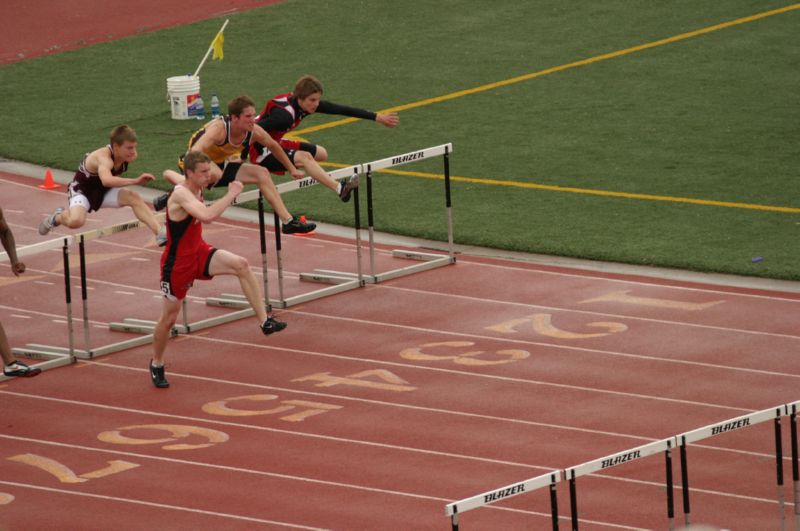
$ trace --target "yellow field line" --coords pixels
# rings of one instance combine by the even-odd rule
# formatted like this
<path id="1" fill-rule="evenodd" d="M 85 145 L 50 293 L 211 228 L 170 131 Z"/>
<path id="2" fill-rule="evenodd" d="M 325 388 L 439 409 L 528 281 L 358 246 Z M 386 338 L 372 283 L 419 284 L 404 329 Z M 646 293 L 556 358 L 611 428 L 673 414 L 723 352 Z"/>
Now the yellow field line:
<path id="1" fill-rule="evenodd" d="M 800 9 L 800 3 L 787 6 L 699 29 L 667 38 L 609 53 L 527 74 L 443 95 L 385 109 L 378 112 L 397 112 L 441 102 L 521 82 L 570 69 L 586 65 L 681 41 L 734 26 L 755 21 L 760 19 L 794 10 Z M 358 121 L 356 118 L 347 118 L 295 131 L 299 134 L 306 134 Z"/>
<path id="2" fill-rule="evenodd" d="M 664 196 L 649 194 L 632 193 L 570 187 L 490 179 L 455 176 L 449 177 L 453 181 L 488 185 L 540 190 L 632 199 L 669 202 L 754 210 L 795 214 L 800 213 L 800 208 L 742 203 L 669 196 Z M 411 176 L 431 179 L 444 180 L 444 175 L 422 172 L 382 169 L 381 172 L 407 176 Z M 323 166 L 340 167 L 346 167 L 350 165 L 334 163 L 322 163 Z"/>

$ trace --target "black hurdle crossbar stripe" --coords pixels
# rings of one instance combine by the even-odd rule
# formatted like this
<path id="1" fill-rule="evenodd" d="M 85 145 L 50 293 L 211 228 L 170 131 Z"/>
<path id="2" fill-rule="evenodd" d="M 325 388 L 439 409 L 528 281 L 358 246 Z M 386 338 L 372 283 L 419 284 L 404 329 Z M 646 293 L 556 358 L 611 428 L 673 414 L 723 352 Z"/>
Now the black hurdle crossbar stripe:
<path id="1" fill-rule="evenodd" d="M 798 461 L 798 446 L 797 423 L 797 405 L 793 403 L 790 415 L 791 439 L 792 472 L 794 485 L 794 511 L 796 518 L 800 518 L 800 499 L 798 499 L 800 491 L 798 484 L 800 481 L 800 467 Z"/>
<path id="2" fill-rule="evenodd" d="M 66 304 L 70 306 L 71 302 L 70 269 L 68 240 L 64 238 L 64 243 L 62 249 L 63 262 L 64 276 L 65 294 Z"/>
<path id="3" fill-rule="evenodd" d="M 354 209 L 354 216 L 355 230 L 358 231 L 361 229 L 361 221 L 360 223 L 361 217 L 360 210 L 359 191 L 358 187 L 353 189 Z"/>
<path id="4" fill-rule="evenodd" d="M 444 179 L 445 185 L 446 207 L 450 208 L 452 203 L 451 202 L 450 170 L 449 159 L 449 147 L 445 147 L 445 152 L 443 156 L 444 166 Z"/>
<path id="5" fill-rule="evenodd" d="M 71 295 L 70 269 L 69 250 L 69 240 L 65 237 L 62 249 L 64 275 L 65 295 L 67 310 L 67 317 L 68 335 L 70 356 L 74 356 L 74 339 L 72 322 Z"/>
<path id="6" fill-rule="evenodd" d="M 83 300 L 87 299 L 86 272 L 85 250 L 84 235 L 80 234 L 79 247 L 80 271 L 81 291 L 81 295 Z"/>
<path id="7" fill-rule="evenodd" d="M 265 230 L 264 209 L 264 201 L 263 194 L 259 193 L 257 202 L 258 208 L 260 242 L 260 248 L 262 259 L 263 287 L 264 287 L 264 302 L 268 317 L 271 315 L 271 308 L 268 291 L 268 274 L 266 266 L 267 254 L 267 250 Z M 276 232 L 280 229 L 276 226 Z"/>
<path id="8" fill-rule="evenodd" d="M 778 409 L 778 414 L 774 420 L 775 442 L 776 470 L 777 485 L 780 489 L 784 484 L 782 450 L 782 438 L 781 417 Z"/>
<path id="9" fill-rule="evenodd" d="M 674 517 L 674 488 L 673 479 L 672 456 L 671 442 L 668 442 L 668 447 L 665 453 L 666 480 L 667 492 L 667 513 L 670 524 L 670 529 L 673 527 L 672 524 Z"/>
<path id="10" fill-rule="evenodd" d="M 552 473 L 551 478 L 551 482 L 549 488 L 550 492 L 551 512 L 552 523 L 552 527 L 554 531 L 558 531 L 559 527 L 558 518 L 557 489 L 556 488 L 556 475 Z"/>
<path id="11" fill-rule="evenodd" d="M 680 447 L 681 477 L 683 509 L 685 520 L 685 525 L 690 525 L 690 502 L 689 487 L 688 466 L 688 462 L 686 446 L 686 440 L 685 436 L 682 436 Z"/>
<path id="12" fill-rule="evenodd" d="M 85 245 L 85 239 L 82 233 L 79 240 L 80 284 L 81 282 L 81 296 L 83 304 L 83 314 L 84 334 L 85 346 L 87 354 L 91 353 L 90 344 L 90 337 L 88 311 L 87 275 L 86 272 Z"/>
<path id="13" fill-rule="evenodd" d="M 275 211 L 273 214 L 274 218 L 275 235 L 276 255 L 277 273 L 279 299 L 283 305 L 284 298 L 283 281 L 283 272 L 281 252 L 282 249 L 281 222 L 278 215 Z"/>
<path id="14" fill-rule="evenodd" d="M 367 189 L 367 215 L 368 227 L 374 227 L 374 207 L 373 203 L 372 180 L 373 182 L 372 175 L 371 165 L 368 164 L 366 173 Z"/>

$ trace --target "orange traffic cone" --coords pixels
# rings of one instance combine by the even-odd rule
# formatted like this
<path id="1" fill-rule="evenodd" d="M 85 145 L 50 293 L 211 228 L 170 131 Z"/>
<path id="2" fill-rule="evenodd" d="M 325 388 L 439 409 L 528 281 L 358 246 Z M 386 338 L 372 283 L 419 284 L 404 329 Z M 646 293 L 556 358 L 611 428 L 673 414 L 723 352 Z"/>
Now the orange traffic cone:
<path id="1" fill-rule="evenodd" d="M 54 182 L 52 171 L 48 168 L 45 175 L 45 179 L 44 183 L 38 186 L 39 188 L 44 189 L 55 189 L 60 187 L 60 185 Z"/>
<path id="2" fill-rule="evenodd" d="M 296 233 L 293 235 L 298 236 L 304 236 L 302 237 L 308 236 L 312 236 L 314 235 L 314 231 L 310 231 L 312 232 L 302 233 Z M 305 215 L 300 215 L 299 220 L 303 223 L 307 223 L 307 219 Z"/>

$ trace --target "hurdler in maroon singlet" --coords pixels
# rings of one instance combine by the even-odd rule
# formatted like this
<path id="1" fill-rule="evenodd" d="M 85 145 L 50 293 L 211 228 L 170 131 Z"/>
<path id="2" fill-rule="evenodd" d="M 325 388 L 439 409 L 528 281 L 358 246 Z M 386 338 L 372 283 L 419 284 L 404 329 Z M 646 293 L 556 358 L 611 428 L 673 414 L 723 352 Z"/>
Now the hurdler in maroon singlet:
<path id="1" fill-rule="evenodd" d="M 88 199 L 90 206 L 89 212 L 95 211 L 99 210 L 103 202 L 105 194 L 112 189 L 103 185 L 99 174 L 88 171 L 86 165 L 87 155 L 81 162 L 78 170 L 69 186 L 69 194 L 70 198 L 77 193 L 83 195 Z M 111 172 L 113 176 L 119 176 L 126 172 L 128 168 L 127 162 L 122 163 L 119 169 L 116 166 L 116 161 L 114 161 L 114 166 Z M 107 147 L 113 162 L 114 156 L 112 146 L 109 144 Z"/>

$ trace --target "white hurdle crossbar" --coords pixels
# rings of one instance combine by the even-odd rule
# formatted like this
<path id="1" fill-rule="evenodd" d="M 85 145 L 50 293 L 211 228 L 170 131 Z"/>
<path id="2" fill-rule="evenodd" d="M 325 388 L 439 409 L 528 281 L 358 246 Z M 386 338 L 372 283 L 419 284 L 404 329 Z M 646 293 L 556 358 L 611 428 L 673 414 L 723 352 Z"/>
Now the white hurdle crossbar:
<path id="1" fill-rule="evenodd" d="M 527 480 L 495 489 L 445 505 L 445 514 L 451 518 L 451 531 L 459 531 L 458 515 L 467 511 L 484 506 L 522 494 L 531 492 L 549 486 L 551 506 L 551 517 L 554 530 L 558 530 L 558 517 L 556 485 L 561 479 L 562 471 L 552 471 Z"/>

